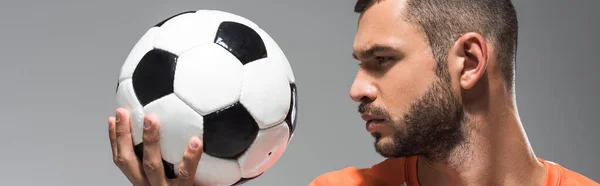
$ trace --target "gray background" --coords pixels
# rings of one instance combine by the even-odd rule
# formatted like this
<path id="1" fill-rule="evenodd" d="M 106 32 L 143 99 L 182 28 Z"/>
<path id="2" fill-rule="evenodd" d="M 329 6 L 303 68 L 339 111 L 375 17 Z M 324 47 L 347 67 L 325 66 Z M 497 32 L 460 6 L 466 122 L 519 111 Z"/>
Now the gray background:
<path id="1" fill-rule="evenodd" d="M 297 78 L 300 96 L 299 128 L 291 145 L 277 164 L 265 174 L 246 185 L 304 185 L 320 174 L 349 166 L 367 167 L 382 160 L 373 150 L 371 137 L 364 131 L 364 124 L 356 113 L 356 104 L 349 99 L 348 92 L 358 66 L 350 56 L 357 15 L 352 12 L 354 1 L 334 0 L 270 1 L 266 0 L 244 1 L 223 0 L 169 1 L 148 0 L 114 1 L 35 0 L 31 1 L 3 1 L 0 7 L 0 53 L 2 64 L 0 71 L 1 94 L 0 99 L 0 115 L 3 120 L 0 136 L 1 154 L 0 185 L 99 185 L 130 185 L 111 160 L 106 120 L 115 111 L 114 89 L 120 67 L 133 45 L 150 26 L 171 15 L 185 10 L 218 9 L 235 13 L 253 20 L 275 38 L 290 59 Z M 598 154 L 600 125 L 597 121 L 600 89 L 596 81 L 600 79 L 597 46 L 600 43 L 599 0 L 521 0 L 515 1 L 520 21 L 520 33 L 517 72 L 517 93 L 519 110 L 528 135 L 537 155 L 600 181 Z"/>

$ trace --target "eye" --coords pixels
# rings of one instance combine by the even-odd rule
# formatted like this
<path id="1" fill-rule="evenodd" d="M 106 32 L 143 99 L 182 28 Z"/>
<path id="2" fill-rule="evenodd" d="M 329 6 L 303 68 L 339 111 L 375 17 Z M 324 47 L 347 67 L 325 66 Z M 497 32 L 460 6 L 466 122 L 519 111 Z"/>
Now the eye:
<path id="1" fill-rule="evenodd" d="M 382 64 L 392 59 L 392 57 L 380 56 L 379 56 L 375 57 L 375 58 L 378 63 L 378 64 Z"/>

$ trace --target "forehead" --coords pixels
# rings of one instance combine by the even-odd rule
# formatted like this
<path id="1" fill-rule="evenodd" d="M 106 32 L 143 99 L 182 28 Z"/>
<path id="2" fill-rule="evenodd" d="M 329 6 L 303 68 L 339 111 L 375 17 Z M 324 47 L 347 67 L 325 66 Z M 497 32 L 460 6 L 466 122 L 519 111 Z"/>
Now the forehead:
<path id="1" fill-rule="evenodd" d="M 400 47 L 409 43 L 418 42 L 419 30 L 414 25 L 409 23 L 404 19 L 405 5 L 404 0 L 379 0 L 365 11 L 359 18 L 357 32 L 354 42 L 354 50 L 359 51 L 366 50 L 371 47 L 377 45 L 393 46 Z"/>

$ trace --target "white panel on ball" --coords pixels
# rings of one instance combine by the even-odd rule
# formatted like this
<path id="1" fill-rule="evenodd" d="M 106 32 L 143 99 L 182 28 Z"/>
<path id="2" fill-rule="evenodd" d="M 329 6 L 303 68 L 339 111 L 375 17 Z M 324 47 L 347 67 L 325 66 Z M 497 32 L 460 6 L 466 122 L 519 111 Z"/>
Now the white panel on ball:
<path id="1" fill-rule="evenodd" d="M 289 109 L 291 96 L 289 81 L 281 69 L 277 65 L 278 61 L 275 61 L 271 58 L 264 58 L 245 65 L 244 66 L 244 82 L 241 93 L 240 101 L 248 110 L 255 119 L 261 129 L 267 128 L 282 122 L 284 120 Z"/>
<path id="2" fill-rule="evenodd" d="M 128 111 L 130 119 L 131 130 L 133 136 L 133 140 L 134 146 L 142 142 L 143 126 L 143 120 L 144 114 L 143 109 L 136 96 L 133 89 L 132 80 L 129 78 L 120 82 L 117 89 L 116 97 L 117 106 L 125 109 Z"/>
<path id="3" fill-rule="evenodd" d="M 271 168 L 279 159 L 287 148 L 289 135 L 289 128 L 285 122 L 277 125 L 271 128 L 259 130 L 257 137 L 253 143 L 245 153 L 238 159 L 242 171 L 242 175 L 244 178 L 248 178 L 256 176 Z"/>
<path id="4" fill-rule="evenodd" d="M 201 138 L 203 131 L 203 118 L 175 95 L 175 94 L 171 94 L 150 103 L 143 108 L 146 115 L 151 114 L 157 117 L 159 121 L 159 129 L 162 158 L 166 161 L 175 165 L 180 164 L 186 149 L 189 144 L 189 140 L 194 136 L 198 136 Z"/>
<path id="5" fill-rule="evenodd" d="M 147 52 L 153 49 L 153 44 L 155 36 L 159 28 L 153 27 L 146 31 L 146 32 L 138 41 L 134 46 L 128 55 L 123 65 L 122 66 L 119 78 L 120 82 L 121 81 L 127 78 L 131 78 L 135 69 L 140 61 Z"/>
<path id="6" fill-rule="evenodd" d="M 168 51 L 176 55 L 180 55 L 191 48 L 204 44 L 213 43 L 218 26 L 219 28 L 220 21 L 218 17 L 219 15 L 201 12 L 194 13 L 188 13 L 177 16 L 169 20 L 160 27 L 161 29 L 159 33 L 157 33 L 154 45 L 156 48 Z"/>
<path id="7" fill-rule="evenodd" d="M 284 71 L 284 72 L 287 76 L 290 83 L 295 83 L 295 78 L 291 65 L 288 60 L 285 54 L 280 47 L 270 35 L 262 29 L 259 28 L 254 30 L 261 36 L 268 52 L 268 58 L 277 62 L 277 67 L 274 68 L 277 69 Z"/>
<path id="8" fill-rule="evenodd" d="M 189 50 L 181 55 L 178 60 L 175 72 L 174 85 L 174 93 L 184 101 L 189 104 L 201 114 L 204 115 L 208 114 L 237 102 L 240 96 L 243 80 L 243 68 L 239 60 L 226 50 L 220 46 L 215 44 L 206 44 Z"/>
<path id="9" fill-rule="evenodd" d="M 199 162 L 197 170 L 195 176 L 195 185 L 218 186 L 228 186 L 232 185 L 238 181 L 241 177 L 241 171 L 237 162 L 238 161 L 217 158 L 205 153 L 203 153 Z M 177 164 L 175 170 L 180 166 Z"/>

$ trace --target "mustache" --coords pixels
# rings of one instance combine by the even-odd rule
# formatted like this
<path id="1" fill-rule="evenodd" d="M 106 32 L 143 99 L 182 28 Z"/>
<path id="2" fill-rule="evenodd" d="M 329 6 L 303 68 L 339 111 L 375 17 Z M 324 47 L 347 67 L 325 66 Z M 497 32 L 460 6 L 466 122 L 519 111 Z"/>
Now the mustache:
<path id="1" fill-rule="evenodd" d="M 375 117 L 384 119 L 389 121 L 389 113 L 384 109 L 383 108 L 372 105 L 369 103 L 361 103 L 358 107 L 358 112 L 361 114 L 366 113 Z"/>

